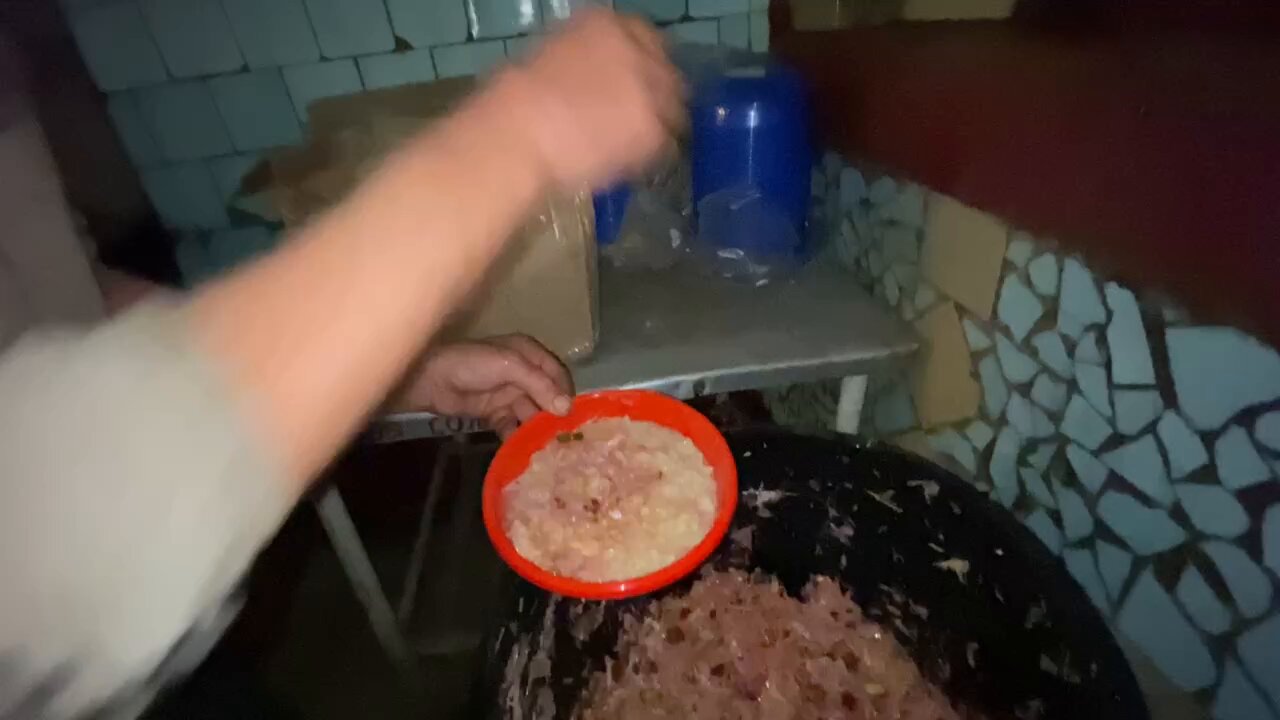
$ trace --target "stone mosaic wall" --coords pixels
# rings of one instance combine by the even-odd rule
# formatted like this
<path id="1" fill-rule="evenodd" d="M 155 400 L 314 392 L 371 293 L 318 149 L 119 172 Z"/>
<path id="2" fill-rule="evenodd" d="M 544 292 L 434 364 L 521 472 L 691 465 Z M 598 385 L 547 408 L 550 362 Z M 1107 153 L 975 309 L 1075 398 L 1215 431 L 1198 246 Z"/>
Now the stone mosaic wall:
<path id="1" fill-rule="evenodd" d="M 942 458 L 1020 518 L 1063 562 L 1122 636 L 1143 650 L 1164 675 L 1221 720 L 1280 720 L 1280 618 L 1276 598 L 1280 552 L 1280 354 L 1231 327 L 1196 325 L 1175 308 L 1142 298 L 1131 288 L 1095 274 L 1083 260 L 942 195 L 828 158 L 814 182 L 834 251 L 861 283 L 918 329 L 927 346 L 915 366 L 872 384 L 864 424 L 866 432 Z M 809 401 L 830 391 L 787 391 L 771 398 L 781 414 L 803 420 Z"/>

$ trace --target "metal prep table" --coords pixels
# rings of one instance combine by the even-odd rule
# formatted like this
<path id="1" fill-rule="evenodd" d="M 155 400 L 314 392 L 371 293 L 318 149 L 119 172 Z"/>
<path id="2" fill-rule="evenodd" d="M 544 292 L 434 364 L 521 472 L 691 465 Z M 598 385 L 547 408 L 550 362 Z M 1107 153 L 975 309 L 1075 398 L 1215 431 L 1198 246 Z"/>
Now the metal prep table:
<path id="1" fill-rule="evenodd" d="M 847 271 L 814 262 L 789 281 L 754 287 L 677 271 L 629 273 L 602 269 L 600 284 L 600 338 L 592 358 L 571 368 L 579 391 L 613 388 L 647 388 L 685 399 L 707 394 L 781 386 L 799 382 L 843 378 L 836 428 L 844 432 L 857 432 L 868 375 L 914 352 L 918 343 L 911 329 L 861 291 Z M 317 497 L 317 508 L 326 531 L 385 651 L 410 679 L 417 663 L 402 630 L 421 574 L 421 557 L 429 534 L 448 453 L 441 453 L 435 467 L 418 539 L 405 583 L 399 618 L 389 602 L 337 489 L 331 486 Z M 445 435 L 458 435 L 482 429 L 477 423 L 437 417 L 426 412 L 392 415 L 374 422 L 365 437 L 372 442 L 389 442 Z"/>

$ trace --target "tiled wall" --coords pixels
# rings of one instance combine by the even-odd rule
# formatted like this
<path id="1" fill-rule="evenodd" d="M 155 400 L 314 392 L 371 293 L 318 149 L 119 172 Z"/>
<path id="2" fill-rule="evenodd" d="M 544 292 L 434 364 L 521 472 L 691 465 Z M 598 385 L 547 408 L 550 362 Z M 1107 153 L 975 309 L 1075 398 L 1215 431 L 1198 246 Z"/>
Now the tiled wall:
<path id="1" fill-rule="evenodd" d="M 1232 327 L 1197 325 L 1176 308 L 1143 299 L 1134 289 L 1096 273 L 1080 258 L 947 197 L 828 158 L 817 178 L 836 252 L 865 287 L 918 329 L 926 345 L 918 365 L 897 378 L 881 379 L 868 396 L 866 431 L 944 459 L 1019 517 L 1064 563 L 1123 637 L 1142 649 L 1172 683 L 1191 694 L 1219 720 L 1280 719 L 1280 605 L 1276 598 L 1280 561 L 1280 353 Z M 797 417 L 816 392 L 812 389 L 775 397 L 776 408 Z"/>
<path id="2" fill-rule="evenodd" d="M 269 149 L 300 142 L 304 131 L 306 105 L 317 98 L 444 77 L 482 73 L 524 53 L 539 35 L 586 3 L 610 0 L 62 0 L 65 15 L 92 77 L 107 96 L 107 109 L 158 213 L 167 225 L 183 230 L 222 231 L 234 224 L 226 205 L 244 173 Z M 617 0 L 617 8 L 649 16 L 677 40 L 765 50 L 768 38 L 766 0 Z M 213 246 L 240 241 L 240 237 L 215 232 Z"/>

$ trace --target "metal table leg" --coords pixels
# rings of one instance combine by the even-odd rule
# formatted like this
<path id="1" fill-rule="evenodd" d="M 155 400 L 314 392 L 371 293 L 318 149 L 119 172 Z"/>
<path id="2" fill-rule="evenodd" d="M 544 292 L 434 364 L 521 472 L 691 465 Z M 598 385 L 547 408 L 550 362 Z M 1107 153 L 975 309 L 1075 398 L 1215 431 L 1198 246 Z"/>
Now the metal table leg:
<path id="1" fill-rule="evenodd" d="M 401 596 L 398 605 L 398 621 L 404 628 L 415 605 L 426 553 L 434 525 L 434 521 L 445 480 L 445 473 L 449 464 L 455 455 L 455 449 L 461 439 L 441 441 L 433 466 L 430 483 L 420 519 L 418 532 L 411 555 L 401 590 Z"/>
<path id="2" fill-rule="evenodd" d="M 841 387 L 836 414 L 836 430 L 841 433 L 850 434 L 858 434 L 867 388 L 868 379 L 866 375 L 844 377 L 841 381 Z"/>
<path id="3" fill-rule="evenodd" d="M 337 488 L 330 485 L 314 501 L 318 515 L 343 568 L 352 584 L 358 599 L 364 607 L 375 635 L 395 667 L 412 690 L 420 688 L 418 666 L 401 630 L 391 605 L 381 585 L 363 544 Z"/>
<path id="4" fill-rule="evenodd" d="M 435 489 L 443 487 L 446 472 L 450 487 L 446 492 L 428 492 L 420 528 L 399 604 L 399 621 L 411 648 L 424 664 L 431 666 L 450 656 L 466 654 L 478 648 L 490 625 L 509 572 L 491 549 L 481 519 L 482 480 L 494 447 L 490 444 L 474 445 L 465 437 L 456 437 L 441 449 L 433 481 Z"/>

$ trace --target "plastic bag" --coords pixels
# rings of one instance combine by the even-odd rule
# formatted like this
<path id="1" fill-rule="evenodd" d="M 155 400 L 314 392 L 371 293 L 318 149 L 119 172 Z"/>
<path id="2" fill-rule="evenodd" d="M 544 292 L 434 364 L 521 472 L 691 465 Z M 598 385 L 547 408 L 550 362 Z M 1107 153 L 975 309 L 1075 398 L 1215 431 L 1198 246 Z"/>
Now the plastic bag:
<path id="1" fill-rule="evenodd" d="M 667 269 L 676 264 L 687 250 L 690 234 L 690 190 L 688 164 L 681 153 L 662 163 L 647 176 L 633 183 L 617 239 L 602 249 L 602 253 L 614 267 L 622 269 L 655 270 Z"/>
<path id="2" fill-rule="evenodd" d="M 742 280 L 758 286 L 789 273 L 799 266 L 802 240 L 793 223 L 782 209 L 774 206 L 755 186 L 732 187 L 709 194 L 698 204 L 698 232 L 692 247 L 694 260 L 703 271 L 722 277 Z"/>

